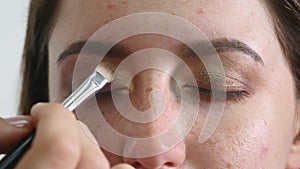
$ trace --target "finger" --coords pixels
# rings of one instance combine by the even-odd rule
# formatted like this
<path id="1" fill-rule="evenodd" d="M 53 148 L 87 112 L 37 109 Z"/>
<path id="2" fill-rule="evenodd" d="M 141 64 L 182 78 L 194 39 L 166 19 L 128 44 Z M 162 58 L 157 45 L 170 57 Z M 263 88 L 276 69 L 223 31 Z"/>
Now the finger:
<path id="1" fill-rule="evenodd" d="M 109 163 L 107 159 L 99 147 L 98 143 L 94 137 L 91 132 L 85 124 L 79 121 L 78 122 L 78 131 L 80 138 L 81 150 L 81 154 L 80 161 L 77 168 L 80 169 L 84 169 L 88 168 L 91 169 L 109 169 Z"/>
<path id="2" fill-rule="evenodd" d="M 12 149 L 29 133 L 32 127 L 31 122 L 31 117 L 29 116 L 21 116 L 17 117 L 7 119 L 4 119 L 0 118 L 0 154 L 4 153 L 8 153 Z"/>
<path id="3" fill-rule="evenodd" d="M 119 164 L 115 166 L 110 169 L 133 169 L 135 168 L 127 164 Z"/>
<path id="4" fill-rule="evenodd" d="M 33 107 L 31 111 L 33 118 L 34 122 L 36 122 L 36 134 L 31 147 L 24 157 L 20 162 L 17 167 L 24 169 L 24 168 L 37 169 L 41 168 L 45 169 L 50 168 L 60 169 L 71 168 L 76 168 L 77 163 L 79 162 L 80 152 L 80 147 L 78 135 L 77 136 L 76 120 L 74 115 L 62 106 L 57 104 L 38 104 Z"/>

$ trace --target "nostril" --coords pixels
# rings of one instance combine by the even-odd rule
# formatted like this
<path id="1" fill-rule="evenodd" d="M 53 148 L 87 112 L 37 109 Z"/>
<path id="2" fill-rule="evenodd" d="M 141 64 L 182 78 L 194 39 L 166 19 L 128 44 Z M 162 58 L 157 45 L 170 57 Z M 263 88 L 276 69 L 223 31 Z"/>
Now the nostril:
<path id="1" fill-rule="evenodd" d="M 175 167 L 175 164 L 171 162 L 167 162 L 166 164 L 165 162 L 165 166 L 170 167 Z"/>
<path id="2" fill-rule="evenodd" d="M 131 164 L 133 167 L 137 169 L 142 168 L 142 165 L 138 162 L 133 162 L 135 163 Z"/>
<path id="3" fill-rule="evenodd" d="M 170 168 L 176 168 L 182 166 L 185 160 L 186 155 L 185 152 L 185 146 L 184 142 L 181 142 L 170 150 L 166 152 L 165 153 L 150 157 L 140 158 L 123 158 L 124 162 L 129 164 L 138 169 L 158 169 L 165 168 L 163 169 Z"/>
<path id="4" fill-rule="evenodd" d="M 139 169 L 145 168 L 142 164 L 138 162 L 134 162 L 133 164 L 129 164 L 132 165 L 134 168 Z M 175 164 L 171 162 L 168 162 L 163 165 L 166 167 L 172 167 L 172 168 L 177 166 Z"/>

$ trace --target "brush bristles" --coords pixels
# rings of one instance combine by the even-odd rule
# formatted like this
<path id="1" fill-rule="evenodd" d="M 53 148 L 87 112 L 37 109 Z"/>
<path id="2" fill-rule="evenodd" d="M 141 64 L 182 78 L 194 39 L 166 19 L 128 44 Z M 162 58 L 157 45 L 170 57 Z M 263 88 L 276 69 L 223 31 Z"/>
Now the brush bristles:
<path id="1" fill-rule="evenodd" d="M 116 66 L 111 63 L 107 62 L 103 62 L 101 63 L 96 67 L 95 71 L 102 75 L 108 82 L 111 82 L 113 79 L 113 75 L 116 68 Z"/>

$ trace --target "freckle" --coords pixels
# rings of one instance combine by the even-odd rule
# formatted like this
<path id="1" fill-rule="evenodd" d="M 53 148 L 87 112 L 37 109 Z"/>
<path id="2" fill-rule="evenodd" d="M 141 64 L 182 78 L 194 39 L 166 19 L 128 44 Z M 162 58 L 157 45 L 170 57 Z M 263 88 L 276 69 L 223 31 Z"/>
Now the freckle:
<path id="1" fill-rule="evenodd" d="M 200 14 L 202 13 L 205 13 L 205 9 L 200 9 L 196 12 Z"/>
<path id="2" fill-rule="evenodd" d="M 226 164 L 227 169 L 232 169 L 232 165 L 229 163 Z"/>
<path id="3" fill-rule="evenodd" d="M 107 5 L 107 9 L 112 9 L 117 5 L 114 3 L 110 3 Z"/>
<path id="4" fill-rule="evenodd" d="M 216 141 L 211 139 L 210 138 L 207 142 L 208 145 L 212 147 L 214 147 L 216 145 Z"/>
<path id="5" fill-rule="evenodd" d="M 146 89 L 146 93 L 148 93 L 152 91 L 153 89 L 151 87 L 147 87 Z"/>
<path id="6" fill-rule="evenodd" d="M 267 125 L 267 121 L 265 120 L 264 119 L 264 124 Z"/>
<path id="7" fill-rule="evenodd" d="M 175 12 L 171 12 L 171 15 L 175 15 Z"/>

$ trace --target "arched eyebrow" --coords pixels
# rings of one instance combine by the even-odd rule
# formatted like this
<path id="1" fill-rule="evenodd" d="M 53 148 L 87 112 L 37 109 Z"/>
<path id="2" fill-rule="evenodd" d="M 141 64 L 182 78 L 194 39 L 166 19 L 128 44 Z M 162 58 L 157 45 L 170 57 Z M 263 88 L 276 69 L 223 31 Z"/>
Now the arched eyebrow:
<path id="1" fill-rule="evenodd" d="M 220 38 L 218 39 L 214 39 L 208 42 L 203 41 L 192 45 L 196 45 L 196 48 L 204 49 L 201 55 L 208 55 L 213 54 L 216 52 L 210 49 L 205 51 L 205 48 L 212 48 L 209 46 L 213 45 L 217 53 L 228 52 L 239 52 L 243 53 L 262 65 L 264 66 L 264 63 L 260 55 L 256 52 L 250 47 L 246 44 L 236 39 Z M 89 42 L 85 41 L 76 41 L 67 47 L 57 58 L 57 62 L 58 64 L 63 61 L 68 57 L 83 52 L 86 54 L 100 55 L 99 54 L 104 51 L 99 50 L 106 46 L 111 44 L 104 42 L 93 41 Z M 112 49 L 109 52 L 107 56 L 111 55 L 121 57 L 126 57 L 133 52 L 127 47 L 118 43 L 118 44 L 114 45 Z M 187 46 L 185 45 L 178 48 L 182 49 L 179 51 L 180 55 L 189 55 L 192 50 L 186 50 Z M 84 52 L 82 50 L 84 46 Z"/>
<path id="2" fill-rule="evenodd" d="M 264 63 L 261 56 L 250 47 L 246 44 L 238 40 L 234 39 L 222 38 L 218 38 L 220 39 L 216 39 L 209 41 L 211 42 L 202 42 L 194 44 L 198 48 L 202 49 L 203 52 L 202 55 L 206 55 L 215 54 L 215 51 L 211 49 L 212 44 L 213 45 L 217 53 L 230 52 L 239 52 L 243 53 L 247 56 L 251 57 L 254 61 L 258 62 L 262 65 L 264 66 Z"/>

